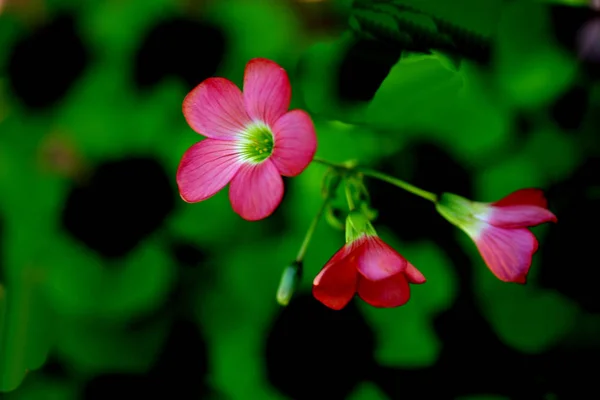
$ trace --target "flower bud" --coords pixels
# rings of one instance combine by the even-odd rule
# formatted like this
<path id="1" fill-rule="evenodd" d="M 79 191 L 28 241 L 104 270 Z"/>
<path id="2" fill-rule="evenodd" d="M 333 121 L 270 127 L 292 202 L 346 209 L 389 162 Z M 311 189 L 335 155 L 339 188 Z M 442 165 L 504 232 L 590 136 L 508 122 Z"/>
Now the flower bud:
<path id="1" fill-rule="evenodd" d="M 293 296 L 301 280 L 302 274 L 302 263 L 295 261 L 285 268 L 282 274 L 276 297 L 279 304 L 286 307 Z"/>

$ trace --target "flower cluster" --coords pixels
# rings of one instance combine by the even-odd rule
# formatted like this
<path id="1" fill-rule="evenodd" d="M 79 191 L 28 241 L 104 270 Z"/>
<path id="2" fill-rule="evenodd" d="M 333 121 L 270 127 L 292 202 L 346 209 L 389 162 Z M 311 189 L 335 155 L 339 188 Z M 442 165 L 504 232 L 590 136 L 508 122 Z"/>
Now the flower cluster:
<path id="1" fill-rule="evenodd" d="M 538 245 L 537 238 L 526 228 L 547 222 L 556 222 L 556 216 L 549 211 L 543 192 L 537 189 L 519 190 L 493 203 L 474 202 L 455 194 L 445 193 L 438 196 L 395 178 L 351 163 L 337 164 L 316 158 L 316 133 L 310 116 L 302 110 L 288 110 L 291 99 L 291 88 L 286 71 L 269 59 L 252 59 L 245 68 L 243 92 L 232 82 L 223 78 L 209 78 L 192 90 L 183 101 L 183 113 L 191 129 L 207 137 L 194 145 L 184 154 L 177 172 L 177 182 L 181 198 L 191 203 L 208 199 L 229 184 L 229 195 L 233 210 L 246 220 L 253 221 L 264 219 L 273 213 L 281 201 L 284 189 L 281 176 L 293 177 L 299 174 L 313 161 L 328 166 L 326 183 L 323 191 L 325 199 L 310 228 L 296 260 L 284 270 L 277 298 L 282 306 L 288 303 L 301 277 L 303 256 L 317 223 L 330 199 L 343 182 L 349 210 L 345 221 L 346 244 L 333 255 L 313 281 L 313 296 L 328 307 L 338 310 L 346 306 L 356 294 L 370 305 L 377 307 L 396 307 L 404 304 L 410 299 L 410 284 L 423 284 L 427 280 L 420 271 L 378 236 L 372 224 L 376 215 L 362 194 L 367 193 L 364 177 L 383 180 L 432 202 L 440 215 L 469 235 L 476 245 L 484 261 L 494 275 L 503 281 L 524 284 Z"/>

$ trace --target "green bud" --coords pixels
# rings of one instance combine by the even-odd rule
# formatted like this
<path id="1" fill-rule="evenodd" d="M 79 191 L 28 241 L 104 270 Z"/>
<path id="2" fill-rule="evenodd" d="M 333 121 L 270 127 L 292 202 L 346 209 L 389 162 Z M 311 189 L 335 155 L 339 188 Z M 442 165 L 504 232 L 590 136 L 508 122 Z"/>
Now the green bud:
<path id="1" fill-rule="evenodd" d="M 294 294 L 301 280 L 302 276 L 302 263 L 295 261 L 293 263 L 285 268 L 282 274 L 276 297 L 278 303 L 282 306 L 287 306 Z"/>

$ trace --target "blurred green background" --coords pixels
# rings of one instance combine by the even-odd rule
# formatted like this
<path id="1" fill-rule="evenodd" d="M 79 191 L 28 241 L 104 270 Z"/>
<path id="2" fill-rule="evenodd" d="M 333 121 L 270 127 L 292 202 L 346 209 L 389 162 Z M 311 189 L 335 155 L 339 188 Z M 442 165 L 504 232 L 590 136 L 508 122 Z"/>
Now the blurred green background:
<path id="1" fill-rule="evenodd" d="M 109 395 L 185 399 L 572 399 L 600 397 L 596 381 L 600 351 L 600 299 L 598 295 L 597 227 L 600 222 L 600 66 L 578 53 L 577 33 L 600 16 L 582 1 L 471 0 L 313 1 L 288 0 L 0 0 L 0 397 L 8 399 L 106 399 Z M 284 200 L 273 216 L 261 222 L 246 222 L 233 212 L 225 190 L 203 203 L 185 204 L 178 195 L 174 175 L 183 152 L 201 138 L 188 127 L 180 111 L 183 98 L 194 86 L 210 76 L 223 76 L 241 86 L 245 63 L 256 56 L 272 59 L 288 70 L 293 90 L 292 107 L 310 111 L 318 132 L 318 156 L 339 162 L 352 158 L 435 192 L 448 191 L 483 201 L 494 201 L 521 187 L 543 188 L 560 223 L 533 229 L 540 241 L 527 286 L 502 283 L 489 272 L 469 239 L 438 216 L 432 206 L 387 185 L 368 181 L 374 207 L 381 213 L 375 225 L 380 235 L 425 274 L 428 283 L 415 287 L 408 305 L 395 309 L 376 309 L 356 300 L 340 312 L 328 310 L 309 295 L 313 277 L 343 243 L 344 233 L 321 221 L 306 257 L 300 293 L 283 309 L 274 300 L 281 272 L 293 259 L 320 204 L 320 184 L 325 168 L 313 164 L 297 178 L 287 180 Z"/>

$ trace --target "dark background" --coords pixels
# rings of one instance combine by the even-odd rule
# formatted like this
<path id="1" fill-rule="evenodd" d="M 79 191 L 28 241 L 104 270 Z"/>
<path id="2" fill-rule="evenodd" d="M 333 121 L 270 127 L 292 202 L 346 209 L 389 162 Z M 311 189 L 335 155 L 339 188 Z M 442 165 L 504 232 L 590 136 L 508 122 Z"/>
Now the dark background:
<path id="1" fill-rule="evenodd" d="M 598 250 L 600 217 L 600 66 L 577 43 L 578 32 L 587 24 L 600 23 L 600 15 L 581 1 L 420 0 L 376 1 L 210 0 L 0 0 L 0 389 L 5 399 L 102 399 L 123 396 L 183 399 L 599 399 L 600 311 Z M 397 309 L 375 309 L 356 299 L 342 311 L 331 311 L 310 296 L 311 280 L 343 242 L 343 233 L 322 221 L 307 255 L 300 293 L 283 309 L 274 300 L 282 268 L 292 260 L 319 205 L 323 166 L 312 165 L 299 177 L 287 180 L 284 201 L 271 218 L 251 224 L 233 213 L 225 190 L 203 203 L 185 204 L 178 195 L 174 176 L 183 151 L 201 138 L 187 126 L 180 110 L 184 95 L 209 76 L 224 76 L 241 86 L 245 62 L 254 57 L 270 58 L 288 70 L 293 88 L 293 107 L 310 111 L 318 131 L 318 156 L 340 162 L 351 158 L 435 192 L 447 191 L 482 201 L 494 201 L 521 187 L 542 187 L 560 223 L 533 229 L 540 241 L 526 286 L 500 282 L 488 271 L 468 237 L 437 215 L 431 204 L 383 183 L 368 181 L 374 207 L 380 212 L 375 225 L 380 235 L 426 275 L 428 283 L 414 287 L 410 303 Z"/>

